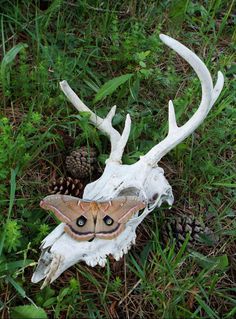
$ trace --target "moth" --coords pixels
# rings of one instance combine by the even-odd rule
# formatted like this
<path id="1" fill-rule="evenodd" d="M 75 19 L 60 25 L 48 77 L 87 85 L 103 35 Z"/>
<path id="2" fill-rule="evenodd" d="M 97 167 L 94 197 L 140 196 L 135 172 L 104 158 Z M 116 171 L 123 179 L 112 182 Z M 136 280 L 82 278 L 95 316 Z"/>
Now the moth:
<path id="1" fill-rule="evenodd" d="M 66 195 L 51 195 L 44 198 L 40 203 L 40 205 L 43 209 L 52 211 L 59 220 L 65 223 L 64 231 L 73 238 L 80 241 L 89 241 L 96 237 L 103 239 L 112 239 L 116 237 L 125 229 L 125 225 L 130 218 L 136 213 L 146 207 L 146 205 L 136 197 L 132 196 L 128 196 L 118 197 L 109 201 L 89 201 Z"/>

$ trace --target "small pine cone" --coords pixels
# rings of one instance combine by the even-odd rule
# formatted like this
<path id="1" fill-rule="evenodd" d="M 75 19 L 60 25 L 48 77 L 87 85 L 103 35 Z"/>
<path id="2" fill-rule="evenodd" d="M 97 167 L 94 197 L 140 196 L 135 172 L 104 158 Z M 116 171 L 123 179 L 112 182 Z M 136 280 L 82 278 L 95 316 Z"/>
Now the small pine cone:
<path id="1" fill-rule="evenodd" d="M 171 239 L 175 239 L 177 251 L 182 245 L 187 237 L 188 233 L 190 236 L 188 243 L 188 249 L 195 245 L 203 243 L 202 238 L 206 237 L 210 239 L 210 241 L 214 240 L 212 231 L 209 228 L 202 224 L 193 216 L 186 215 L 180 216 L 176 215 L 171 218 L 165 219 L 162 228 L 162 234 L 164 242 L 167 243 Z"/>
<path id="2" fill-rule="evenodd" d="M 84 187 L 83 183 L 78 179 L 73 179 L 70 177 L 61 177 L 51 182 L 48 188 L 48 192 L 51 194 L 58 194 L 69 195 L 81 198 L 83 193 Z"/>
<path id="3" fill-rule="evenodd" d="M 67 171 L 73 176 L 71 177 L 84 179 L 90 177 L 94 171 L 96 167 L 96 150 L 93 148 L 88 148 L 84 146 L 79 149 L 72 151 L 70 155 L 66 157 L 66 165 Z"/>

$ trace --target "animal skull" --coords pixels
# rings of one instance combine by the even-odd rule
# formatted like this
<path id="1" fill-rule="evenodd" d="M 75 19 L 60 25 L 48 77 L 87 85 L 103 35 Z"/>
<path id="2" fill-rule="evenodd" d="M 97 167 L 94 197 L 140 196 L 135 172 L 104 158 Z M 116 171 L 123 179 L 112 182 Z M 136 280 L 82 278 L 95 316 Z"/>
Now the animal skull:
<path id="1" fill-rule="evenodd" d="M 111 146 L 111 153 L 106 162 L 106 166 L 102 176 L 98 180 L 87 185 L 84 191 L 83 198 L 89 200 L 108 200 L 121 196 L 135 195 L 148 204 L 141 216 L 135 215 L 126 225 L 125 230 L 116 238 L 109 240 L 95 238 L 92 242 L 76 241 L 64 232 L 64 223 L 57 226 L 43 241 L 41 247 L 42 253 L 32 279 L 34 283 L 44 279 L 43 286 L 54 281 L 65 270 L 79 261 L 84 261 L 91 266 L 99 265 L 104 266 L 108 255 L 112 254 L 117 261 L 130 249 L 136 238 L 136 228 L 153 209 L 160 206 L 165 201 L 171 206 L 174 200 L 171 187 L 164 176 L 164 170 L 157 165 L 160 159 L 188 136 L 202 123 L 221 92 L 224 82 L 223 74 L 218 71 L 218 79 L 214 87 L 211 76 L 206 66 L 193 52 L 177 41 L 168 36 L 161 34 L 160 38 L 164 43 L 175 51 L 191 65 L 197 74 L 201 82 L 202 92 L 202 99 L 199 107 L 193 116 L 181 127 L 177 127 L 174 108 L 172 101 L 169 102 L 169 131 L 165 139 L 155 146 L 135 164 L 129 165 L 122 165 L 121 161 L 123 152 L 130 133 L 131 121 L 129 114 L 127 114 L 124 129 L 121 135 L 112 125 L 112 119 L 115 114 L 116 106 L 112 107 L 105 119 L 101 118 L 91 111 L 78 97 L 65 80 L 59 83 L 63 92 L 79 112 L 90 112 L 90 122 L 110 138 Z"/>

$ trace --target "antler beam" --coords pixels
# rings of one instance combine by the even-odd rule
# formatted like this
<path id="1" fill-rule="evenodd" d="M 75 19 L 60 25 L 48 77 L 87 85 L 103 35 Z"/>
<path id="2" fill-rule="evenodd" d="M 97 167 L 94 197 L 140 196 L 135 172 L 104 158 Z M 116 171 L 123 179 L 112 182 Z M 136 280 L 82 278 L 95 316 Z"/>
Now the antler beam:
<path id="1" fill-rule="evenodd" d="M 224 79 L 223 75 L 219 70 L 217 81 L 215 87 L 213 87 L 212 79 L 209 71 L 206 66 L 196 54 L 179 42 L 168 36 L 161 34 L 160 38 L 164 43 L 175 51 L 190 64 L 199 77 L 202 88 L 202 97 L 200 105 L 198 109 L 195 113 L 183 126 L 179 127 L 177 126 L 174 108 L 172 101 L 169 101 L 169 131 L 167 137 L 162 141 L 151 149 L 146 155 L 140 159 L 147 162 L 152 166 L 155 166 L 161 158 L 193 132 L 204 120 L 218 97 L 224 85 Z"/>
<path id="2" fill-rule="evenodd" d="M 90 113 L 90 119 L 91 123 L 95 125 L 98 129 L 104 133 L 110 138 L 111 146 L 111 152 L 107 162 L 110 161 L 114 162 L 121 163 L 121 161 L 124 149 L 129 137 L 131 125 L 131 119 L 128 113 L 126 117 L 125 126 L 122 135 L 112 126 L 112 120 L 115 114 L 116 110 L 116 106 L 113 106 L 107 115 L 105 119 L 98 116 L 87 107 L 79 98 L 76 94 L 70 87 L 66 80 L 59 83 L 61 89 L 69 100 L 79 112 L 86 112 Z"/>

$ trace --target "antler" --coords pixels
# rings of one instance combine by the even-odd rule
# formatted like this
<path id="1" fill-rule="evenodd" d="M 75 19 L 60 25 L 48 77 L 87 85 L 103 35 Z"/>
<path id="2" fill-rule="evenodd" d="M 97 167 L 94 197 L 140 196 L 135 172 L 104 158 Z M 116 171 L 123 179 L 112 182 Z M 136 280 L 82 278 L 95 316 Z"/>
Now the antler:
<path id="1" fill-rule="evenodd" d="M 75 107 L 79 112 L 86 112 L 90 113 L 90 120 L 98 129 L 104 133 L 109 136 L 111 144 L 111 152 L 109 157 L 106 162 L 111 161 L 121 163 L 121 160 L 125 146 L 129 137 L 131 125 L 131 119 L 128 113 L 126 117 L 125 126 L 123 131 L 121 135 L 117 130 L 113 128 L 112 124 L 112 120 L 115 114 L 116 110 L 116 106 L 113 106 L 107 115 L 105 119 L 98 116 L 93 112 L 84 104 L 70 87 L 66 81 L 62 81 L 60 84 L 61 89 L 70 101 Z"/>
<path id="2" fill-rule="evenodd" d="M 206 117 L 208 113 L 217 99 L 223 87 L 224 81 L 223 75 L 219 70 L 217 81 L 215 87 L 213 87 L 212 79 L 209 71 L 206 66 L 199 57 L 186 47 L 179 42 L 175 40 L 168 36 L 161 34 L 160 38 L 164 43 L 175 51 L 189 63 L 197 74 L 201 82 L 202 92 L 202 97 L 200 105 L 198 109 L 195 113 L 183 126 L 179 127 L 177 126 L 174 108 L 173 104 L 171 100 L 169 102 L 169 129 L 167 137 L 162 141 L 151 149 L 142 159 L 152 166 L 155 166 L 160 159 L 193 132 L 203 121 Z"/>
<path id="3" fill-rule="evenodd" d="M 141 157 L 141 160 L 154 167 L 161 158 L 193 132 L 203 121 L 217 99 L 223 87 L 224 81 L 223 75 L 219 70 L 217 81 L 214 88 L 210 73 L 206 66 L 197 55 L 179 42 L 166 35 L 161 34 L 160 38 L 164 43 L 175 51 L 191 65 L 197 74 L 201 82 L 202 90 L 202 97 L 200 105 L 198 109 L 195 113 L 183 126 L 179 127 L 177 126 L 174 108 L 172 101 L 169 101 L 169 129 L 167 137 L 162 141 L 151 149 L 147 154 Z M 111 153 L 107 162 L 110 161 L 121 163 L 122 155 L 130 133 L 131 121 L 129 114 L 127 114 L 124 129 L 122 135 L 112 126 L 112 119 L 115 114 L 116 106 L 113 106 L 104 120 L 94 113 L 84 104 L 70 87 L 66 81 L 62 81 L 60 84 L 61 89 L 78 111 L 90 113 L 90 121 L 100 130 L 110 137 L 111 145 Z"/>

